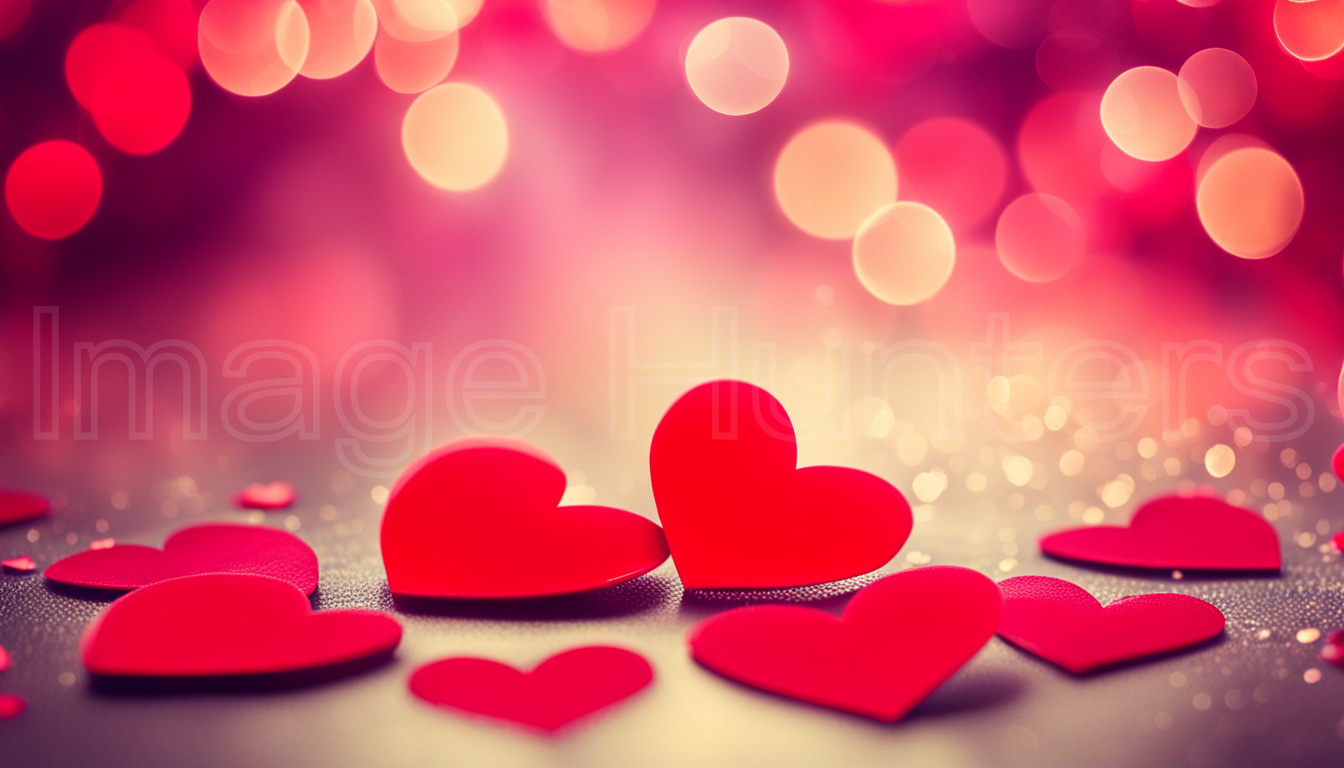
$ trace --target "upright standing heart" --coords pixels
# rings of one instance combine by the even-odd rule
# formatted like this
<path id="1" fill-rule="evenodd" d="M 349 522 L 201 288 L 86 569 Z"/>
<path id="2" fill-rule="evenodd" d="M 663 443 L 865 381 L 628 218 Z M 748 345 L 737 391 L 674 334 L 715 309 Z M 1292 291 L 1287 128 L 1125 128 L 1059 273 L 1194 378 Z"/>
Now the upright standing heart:
<path id="1" fill-rule="evenodd" d="M 1173 496 L 1158 497 L 1145 503 L 1134 513 L 1129 526 L 1093 526 L 1070 529 L 1041 537 L 1039 544 L 1043 552 L 1054 557 L 1109 565 L 1159 569 L 1222 570 L 1279 570 L 1281 560 L 1278 538 L 1272 526 L 1256 513 L 1212 497 Z"/>
<path id="2" fill-rule="evenodd" d="M 416 696 L 430 703 L 470 713 L 516 722 L 547 732 L 553 732 L 572 722 L 633 695 L 648 685 L 653 679 L 653 667 L 639 654 L 616 647 L 593 646 L 573 649 L 550 657 L 528 673 L 490 659 L 462 657 L 444 659 L 419 667 L 409 680 L 409 687 Z"/>
<path id="3" fill-rule="evenodd" d="M 206 574 L 168 580 L 139 589 L 116 600 L 87 628 L 82 645 L 83 666 L 92 674 L 108 676 L 173 677 L 207 677 L 285 673 L 333 667 L 391 651 L 400 643 L 401 627 L 395 620 L 379 612 L 355 609 L 312 612 L 307 598 L 287 582 L 263 576 L 236 574 Z"/>
<path id="4" fill-rule="evenodd" d="M 693 629 L 688 640 L 695 661 L 731 679 L 778 694 L 887 721 L 900 719 L 964 664 L 993 636 L 999 621 L 1002 598 L 994 582 L 977 572 L 959 567 L 933 566 L 910 570 L 882 578 L 859 591 L 847 605 L 840 620 L 818 609 L 773 605 L 738 608 L 707 619 Z"/>
<path id="5" fill-rule="evenodd" d="M 1065 580 L 1041 576 L 1023 576 L 1006 579 L 998 585 L 1006 598 L 998 634 L 1007 641 L 1075 673 L 1192 646 L 1220 635 L 1225 627 L 1224 616 L 1214 605 L 1191 596 L 1172 593 L 1147 594 L 1122 598 L 1104 607 L 1088 592 Z"/>
<path id="6" fill-rule="evenodd" d="M 566 486 L 566 476 L 552 460 L 523 443 L 465 440 L 435 451 L 407 470 L 393 488 L 384 515 L 381 532 L 382 553 L 391 592 L 404 596 L 466 598 L 511 598 L 576 593 L 630 580 L 655 568 L 669 556 L 662 530 L 654 522 L 628 511 L 600 506 L 558 506 Z"/>
<path id="7" fill-rule="evenodd" d="M 182 529 L 169 536 L 161 550 L 145 546 L 121 544 L 83 552 L 64 558 L 46 569 L 44 577 L 56 582 L 95 589 L 130 590 L 172 578 L 205 573 L 237 573 L 269 576 L 287 582 L 305 594 L 311 594 L 318 586 L 318 563 L 316 555 L 306 543 L 286 531 L 258 526 L 231 524 L 207 524 Z"/>
<path id="8" fill-rule="evenodd" d="M 793 427 L 779 402 L 763 389 L 744 382 L 723 380 L 700 385 L 682 396 L 663 417 L 651 441 L 650 464 L 654 496 L 677 569 L 686 588 L 780 588 L 835 581 L 870 572 L 887 563 L 899 550 L 912 529 L 911 509 L 901 493 L 881 478 L 855 469 L 827 466 L 797 468 L 797 449 Z"/>

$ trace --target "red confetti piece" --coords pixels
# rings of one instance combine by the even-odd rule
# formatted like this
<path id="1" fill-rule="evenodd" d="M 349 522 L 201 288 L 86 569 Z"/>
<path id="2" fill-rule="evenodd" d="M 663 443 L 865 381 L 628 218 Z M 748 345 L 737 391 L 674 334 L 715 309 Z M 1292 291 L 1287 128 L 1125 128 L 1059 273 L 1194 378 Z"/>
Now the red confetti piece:
<path id="1" fill-rule="evenodd" d="M 193 677 L 295 672 L 341 664 L 392 651 L 400 642 L 402 631 L 398 622 L 379 612 L 355 609 L 312 612 L 307 596 L 284 581 L 263 576 L 236 574 L 207 574 L 168 580 L 136 590 L 116 600 L 88 629 L 82 643 L 84 667 L 93 674 L 106 675 Z"/>
<path id="2" fill-rule="evenodd" d="M 17 718 L 23 714 L 27 707 L 26 701 L 22 697 L 12 694 L 8 694 L 0 693 L 0 719 L 8 720 Z"/>
<path id="3" fill-rule="evenodd" d="M 28 572 L 36 569 L 36 562 L 29 556 L 23 556 L 15 558 L 0 561 L 0 566 L 12 570 Z"/>
<path id="4" fill-rule="evenodd" d="M 847 605 L 840 621 L 822 610 L 792 606 L 768 605 L 737 608 L 707 619 L 693 629 L 688 639 L 694 660 L 731 679 L 781 695 L 886 721 L 899 720 L 979 651 L 994 634 L 999 622 L 1002 598 L 996 585 L 987 577 L 964 567 L 932 566 L 905 571 L 879 580 L 859 591 Z"/>
<path id="5" fill-rule="evenodd" d="M 1125 597 L 1104 607 L 1088 592 L 1065 580 L 1041 576 L 1022 576 L 1004 580 L 999 586 L 1005 601 L 998 634 L 1007 641 L 1075 673 L 1191 646 L 1222 634 L 1225 623 L 1224 615 L 1213 605 L 1192 596 L 1168 593 Z"/>
<path id="6" fill-rule="evenodd" d="M 409 688 L 414 695 L 432 704 L 519 723 L 551 733 L 577 720 L 632 696 L 653 682 L 653 670 L 648 661 L 638 654 L 621 648 L 594 646 L 569 650 L 550 657 L 528 673 L 490 659 L 463 657 L 444 659 L 419 667 L 409 679 Z"/>
<path id="7" fill-rule="evenodd" d="M 78 586 L 102 589 L 130 590 L 173 578 L 204 573 L 244 573 L 278 578 L 291 584 L 305 594 L 311 594 L 318 586 L 318 563 L 316 555 L 304 542 L 286 531 L 256 526 L 229 524 L 208 524 L 181 529 L 168 537 L 162 550 L 138 545 L 120 545 L 68 556 L 47 568 L 44 576 L 52 581 Z"/>
<path id="8" fill-rule="evenodd" d="M 624 510 L 598 506 L 558 506 L 567 482 L 559 465 L 524 443 L 468 440 L 453 443 L 432 453 L 406 471 L 391 493 L 383 520 L 380 543 L 391 591 L 401 595 L 476 598 L 506 598 L 575 593 L 627 581 L 658 567 L 669 555 L 661 529 L 646 518 Z"/>
<path id="9" fill-rule="evenodd" d="M 1141 568 L 1199 570 L 1279 570 L 1281 560 L 1278 538 L 1272 526 L 1256 513 L 1211 497 L 1164 496 L 1146 502 L 1135 512 L 1129 526 L 1091 526 L 1071 529 L 1044 536 L 1040 541 L 1041 550 L 1050 556 L 1079 561 Z"/>
<path id="10" fill-rule="evenodd" d="M 873 571 L 890 561 L 909 536 L 913 523 L 911 508 L 899 491 L 878 476 L 850 468 L 825 466 L 797 468 L 797 449 L 793 427 L 781 404 L 765 390 L 744 382 L 724 380 L 701 385 L 682 396 L 662 418 L 651 441 L 650 466 L 654 496 L 678 573 L 687 588 L 772 588 L 808 585 L 844 579 Z"/>

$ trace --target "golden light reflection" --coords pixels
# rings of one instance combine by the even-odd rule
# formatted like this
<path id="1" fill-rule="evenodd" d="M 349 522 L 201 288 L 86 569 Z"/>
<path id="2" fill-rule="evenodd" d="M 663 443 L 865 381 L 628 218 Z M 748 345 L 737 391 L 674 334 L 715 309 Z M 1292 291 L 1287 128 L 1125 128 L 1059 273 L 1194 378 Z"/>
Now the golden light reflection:
<path id="1" fill-rule="evenodd" d="M 316 79 L 329 79 L 344 74 L 352 69 L 369 53 L 378 30 L 377 15 L 371 0 L 299 0 L 308 24 L 310 38 L 309 49 L 300 71 L 301 76 Z"/>
<path id="2" fill-rule="evenodd" d="M 1002 462 L 1002 467 L 1006 477 L 1012 485 L 1021 487 L 1026 485 L 1032 479 L 1033 465 L 1029 457 L 1018 455 L 1011 455 L 1004 458 Z"/>
<path id="3" fill-rule="evenodd" d="M 898 202 L 881 208 L 865 221 L 855 238 L 853 246 L 853 266 L 862 285 L 871 293 L 884 302 L 895 305 L 910 305 L 922 302 L 933 296 L 946 284 L 952 273 L 955 261 L 955 242 L 950 228 L 937 212 L 922 203 Z"/>
<path id="4" fill-rule="evenodd" d="M 1344 49 L 1344 0 L 1314 0 L 1308 3 L 1297 0 L 1276 0 L 1273 15 L 1274 30 L 1280 44 L 1293 56 L 1304 61 L 1319 61 L 1329 58 Z"/>
<path id="5" fill-rule="evenodd" d="M 995 246 L 1000 259 L 1007 269 L 1021 279 L 1039 283 L 1053 281 L 1068 273 L 1084 256 L 1086 234 L 1080 218 L 1068 203 L 1052 194 L 1031 193 L 1017 198 L 1003 210 L 995 230 Z"/>
<path id="6" fill-rule="evenodd" d="M 306 59 L 310 41 L 308 22 L 300 5 L 294 0 L 211 0 L 201 11 L 198 29 L 198 43 L 201 63 L 212 79 L 224 89 L 242 96 L 263 96 L 277 91 L 295 78 Z"/>
<path id="7" fill-rule="evenodd" d="M 1253 108 L 1257 94 L 1257 81 L 1251 65 L 1236 52 L 1222 48 L 1208 48 L 1194 54 L 1185 61 L 1178 74 L 1178 91 L 1182 102 L 1191 118 L 1200 126 L 1210 128 L 1224 128 L 1242 119 Z"/>
<path id="8" fill-rule="evenodd" d="M 894 160 L 883 141 L 863 127 L 845 120 L 828 120 L 809 125 L 794 135 L 785 146 L 776 160 L 774 171 L 774 192 L 779 205 L 791 222 L 809 234 L 826 239 L 847 239 L 855 236 L 862 224 L 878 209 L 895 202 L 897 193 L 897 172 Z"/>
<path id="9" fill-rule="evenodd" d="M 731 17 L 718 20 L 703 28 L 692 40 L 686 52 L 685 69 L 688 82 L 695 95 L 709 108 L 726 115 L 744 115 L 758 111 L 772 102 L 784 87 L 789 69 L 789 57 L 784 41 L 772 27 L 753 18 Z"/>
<path id="10" fill-rule="evenodd" d="M 901 198 L 926 204 L 938 211 L 956 232 L 976 227 L 995 211 L 1002 197 L 1007 177 L 1007 163 L 1003 149 L 995 137 L 979 125 L 960 118 L 944 117 L 924 121 L 908 129 L 896 144 L 895 152 L 900 173 Z"/>
<path id="11" fill-rule="evenodd" d="M 407 110 L 402 129 L 403 149 L 413 168 L 432 185 L 449 191 L 467 191 L 478 188 L 489 182 L 500 170 L 507 156 L 508 132 L 504 115 L 494 99 L 482 89 L 465 83 L 448 83 L 431 89 L 420 95 Z"/>
<path id="12" fill-rule="evenodd" d="M 1226 477 L 1235 466 L 1236 460 L 1235 453 L 1231 447 L 1221 443 L 1213 446 L 1205 453 L 1204 460 L 1205 467 L 1211 476 L 1218 478 Z"/>
<path id="13" fill-rule="evenodd" d="M 380 29 L 374 49 L 375 68 L 380 79 L 391 90 L 401 93 L 420 93 L 440 83 L 448 76 L 456 62 L 460 48 L 460 35 L 455 32 L 439 39 L 421 42 L 407 42 L 394 37 Z"/>
<path id="14" fill-rule="evenodd" d="M 1184 150 L 1193 139 L 1198 127 L 1183 104 L 1176 75 L 1159 67 L 1143 66 L 1127 70 L 1114 79 L 1103 95 L 1100 111 L 1102 125 L 1110 138 L 1122 151 L 1137 159 L 1156 162 L 1172 158 Z"/>
<path id="15" fill-rule="evenodd" d="M 482 7 L 482 0 L 373 0 L 381 27 L 394 37 L 405 42 L 426 42 L 440 39 L 457 31 L 472 21 Z"/>
<path id="16" fill-rule="evenodd" d="M 564 44 L 577 51 L 588 53 L 601 53 L 613 51 L 628 45 L 643 32 L 651 20 L 656 6 L 656 0 L 543 0 L 542 7 L 545 19 L 556 35 Z"/>
<path id="17" fill-rule="evenodd" d="M 1071 477 L 1079 475 L 1083 471 L 1085 464 L 1085 457 L 1083 453 L 1075 448 L 1067 451 L 1060 457 L 1059 464 L 1060 471 L 1066 476 Z"/>
<path id="18" fill-rule="evenodd" d="M 1294 169 L 1283 157 L 1268 149 L 1252 147 L 1232 151 L 1214 161 L 1199 180 L 1196 198 L 1197 210 L 1203 227 L 1213 241 L 1224 250 L 1242 258 L 1256 259 L 1269 257 L 1283 250 L 1293 238 L 1301 222 L 1304 208 L 1303 190 Z"/>

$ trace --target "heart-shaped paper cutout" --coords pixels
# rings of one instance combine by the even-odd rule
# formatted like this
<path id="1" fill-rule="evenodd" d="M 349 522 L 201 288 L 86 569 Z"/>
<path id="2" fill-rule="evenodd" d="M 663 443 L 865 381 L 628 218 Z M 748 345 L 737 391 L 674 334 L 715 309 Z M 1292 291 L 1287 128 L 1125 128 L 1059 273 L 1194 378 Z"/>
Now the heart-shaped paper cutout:
<path id="1" fill-rule="evenodd" d="M 692 630 L 689 640 L 692 657 L 706 667 L 736 681 L 788 697 L 888 721 L 898 720 L 968 661 L 992 637 L 998 625 L 1002 599 L 994 582 L 969 568 L 930 565 L 882 578 L 854 594 L 840 619 L 822 611 L 803 607 L 768 605 L 734 609 L 705 620 Z"/>
<path id="2" fill-rule="evenodd" d="M 264 576 L 237 574 L 206 574 L 167 580 L 138 589 L 117 599 L 86 629 L 82 649 L 84 667 L 99 676 L 198 677 L 274 674 L 327 668 L 390 652 L 399 644 L 402 632 L 399 623 L 382 612 L 355 609 L 312 612 L 307 597 L 284 581 Z"/>
<path id="3" fill-rule="evenodd" d="M 627 581 L 654 569 L 669 556 L 662 530 L 652 521 L 627 511 L 603 506 L 558 506 L 566 486 L 565 474 L 550 458 L 521 442 L 466 440 L 450 444 L 426 456 L 400 476 L 390 495 L 381 527 L 382 555 L 392 593 L 405 596 L 461 598 L 513 598 L 577 593 Z"/>
<path id="4" fill-rule="evenodd" d="M 1273 527 L 1256 513 L 1213 497 L 1172 495 L 1152 499 L 1138 508 L 1128 526 L 1093 526 L 1071 529 L 1044 536 L 1039 543 L 1044 553 L 1058 558 L 1109 565 L 1158 569 L 1212 570 L 1279 570 L 1281 562 L 1279 542 Z"/>
<path id="5" fill-rule="evenodd" d="M 46 515 L 50 510 L 50 502 L 44 497 L 19 491 L 0 489 L 0 525 L 15 523 L 25 521 Z"/>
<path id="6" fill-rule="evenodd" d="M 883 479 L 855 469 L 830 466 L 796 467 L 797 448 L 792 424 L 778 401 L 763 389 L 744 382 L 723 380 L 700 385 L 679 398 L 662 418 L 651 441 L 650 464 L 654 496 L 679 575 L 686 588 L 782 588 L 835 581 L 871 572 L 889 562 L 906 540 L 912 528 L 911 509 L 901 493 Z"/>
<path id="7" fill-rule="evenodd" d="M 1157 593 L 1126 597 L 1104 606 L 1081 587 L 1061 579 L 1042 576 L 1023 576 L 1005 579 L 999 586 L 1005 598 L 998 634 L 1004 639 L 1071 672 L 1082 673 L 1097 668 L 1185 648 L 1221 635 L 1225 622 L 1223 614 L 1212 604 L 1191 596 L 1173 593 Z"/>
<path id="8" fill-rule="evenodd" d="M 21 572 L 28 572 L 36 569 L 36 562 L 29 556 L 20 556 L 20 557 L 8 559 L 0 561 L 0 567 Z"/>
<path id="9" fill-rule="evenodd" d="M 550 733 L 572 722 L 629 697 L 646 687 L 653 679 L 653 669 L 641 655 L 616 647 L 592 646 L 573 649 L 554 655 L 526 673 L 495 660 L 467 657 L 447 658 L 418 668 L 409 679 L 410 690 L 418 697 L 433 704 L 471 713 L 515 722 Z"/>
<path id="10" fill-rule="evenodd" d="M 64 558 L 47 568 L 44 574 L 47 579 L 68 585 L 109 590 L 130 590 L 173 578 L 204 573 L 237 573 L 269 576 L 289 583 L 306 595 L 315 591 L 318 583 L 318 560 L 306 543 L 286 531 L 258 526 L 231 524 L 207 524 L 177 530 L 165 542 L 163 551 L 145 546 L 123 544 L 87 551 Z"/>
<path id="11" fill-rule="evenodd" d="M 281 481 L 276 481 L 268 484 L 254 483 L 241 490 L 235 497 L 236 506 L 263 510 L 275 510 L 289 507 L 295 502 L 297 495 L 295 489 L 288 483 Z"/>

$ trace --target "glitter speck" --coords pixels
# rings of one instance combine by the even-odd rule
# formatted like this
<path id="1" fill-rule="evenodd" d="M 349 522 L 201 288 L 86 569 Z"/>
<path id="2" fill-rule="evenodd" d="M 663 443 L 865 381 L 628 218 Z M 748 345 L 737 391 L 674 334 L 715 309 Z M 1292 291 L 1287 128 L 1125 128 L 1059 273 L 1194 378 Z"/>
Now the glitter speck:
<path id="1" fill-rule="evenodd" d="M 61 673 L 58 677 L 58 681 L 60 685 L 67 687 L 74 685 L 76 681 L 76 676 L 71 672 L 66 671 Z"/>
<path id="2" fill-rule="evenodd" d="M 30 529 L 27 534 L 26 538 L 29 543 L 36 543 L 41 535 L 37 529 Z"/>
<path id="3" fill-rule="evenodd" d="M 384 486 L 378 485 L 371 488 L 370 496 L 374 503 L 381 505 L 386 504 L 389 497 L 389 490 Z"/>
<path id="4" fill-rule="evenodd" d="M 1087 508 L 1082 514 L 1082 521 L 1087 524 L 1092 525 L 1100 525 L 1104 520 L 1104 513 L 1099 507 L 1093 506 Z"/>
<path id="5" fill-rule="evenodd" d="M 301 527 L 301 523 L 298 517 L 291 514 L 284 519 L 283 524 L 285 528 L 291 531 L 297 531 Z"/>
<path id="6" fill-rule="evenodd" d="M 1193 698 L 1193 706 L 1199 710 L 1209 710 L 1212 706 L 1212 697 L 1206 693 L 1198 693 Z"/>
<path id="7" fill-rule="evenodd" d="M 1012 558 L 1005 558 L 998 563 L 998 570 L 1005 573 L 1012 571 L 1017 566 L 1017 561 Z"/>
<path id="8" fill-rule="evenodd" d="M 1309 684 L 1313 684 L 1319 682 L 1322 676 L 1321 671 L 1316 668 L 1309 668 L 1304 672 L 1303 677 L 1304 681 Z"/>
<path id="9" fill-rule="evenodd" d="M 1172 578 L 1175 580 L 1179 580 L 1183 579 L 1183 572 L 1180 570 L 1172 570 Z"/>
<path id="10" fill-rule="evenodd" d="M 1227 476 L 1235 466 L 1236 456 L 1232 448 L 1224 444 L 1216 444 L 1205 453 L 1204 462 L 1206 469 L 1210 475 L 1216 478 L 1222 478 Z"/>
<path id="11" fill-rule="evenodd" d="M 1267 629 L 1259 629 L 1256 634 L 1257 639 L 1262 640 L 1266 640 L 1270 638 L 1272 634 L 1271 630 Z"/>
<path id="12" fill-rule="evenodd" d="M 1315 642 L 1320 638 L 1321 634 L 1320 629 L 1310 627 L 1299 630 L 1296 635 L 1298 643 L 1307 644 Z"/>

